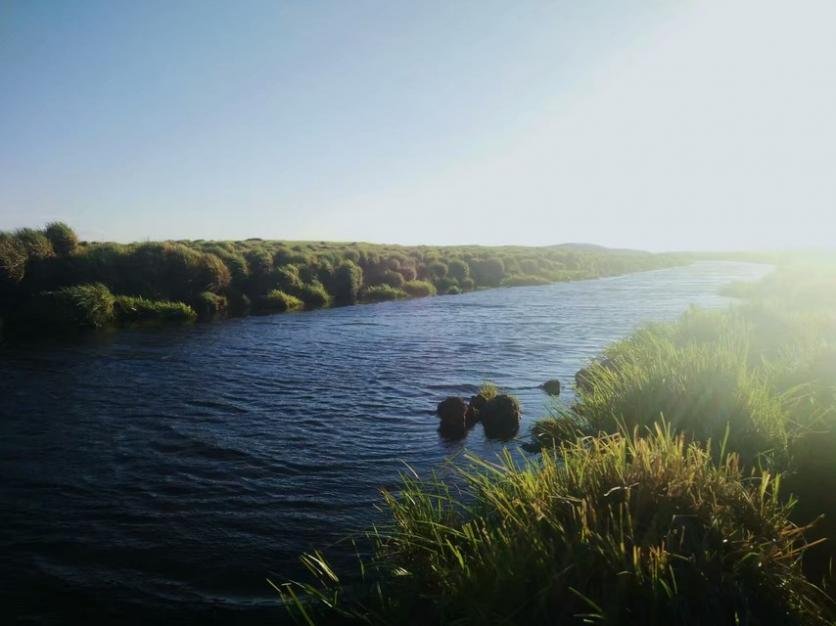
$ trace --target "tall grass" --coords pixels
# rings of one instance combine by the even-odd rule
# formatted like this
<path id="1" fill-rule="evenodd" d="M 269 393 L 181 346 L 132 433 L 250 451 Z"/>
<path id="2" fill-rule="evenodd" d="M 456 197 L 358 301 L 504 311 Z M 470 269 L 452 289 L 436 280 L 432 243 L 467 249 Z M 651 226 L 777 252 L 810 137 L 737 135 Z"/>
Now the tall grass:
<path id="1" fill-rule="evenodd" d="M 122 324 L 129 324 L 145 322 L 190 322 L 197 320 L 197 314 L 193 308 L 181 302 L 155 301 L 137 297 L 125 296 L 116 296 L 114 302 L 114 312 L 117 321 Z"/>
<path id="2" fill-rule="evenodd" d="M 804 565 L 811 579 L 833 586 L 830 563 L 836 556 L 836 405 L 836 298 L 821 286 L 832 285 L 836 271 L 817 268 L 813 271 L 784 270 L 744 289 L 736 286 L 733 291 L 746 299 L 732 310 L 717 312 L 691 310 L 675 323 L 651 325 L 607 349 L 604 360 L 591 364 L 571 410 L 538 423 L 533 430 L 534 439 L 543 447 L 589 434 L 618 432 L 620 428 L 648 427 L 663 417 L 682 434 L 696 441 L 724 442 L 727 449 L 737 452 L 748 466 L 784 472 L 789 489 L 799 500 L 792 517 L 801 524 L 817 521 L 811 535 L 829 540 L 808 552 Z"/>
<path id="3" fill-rule="evenodd" d="M 718 455 L 666 427 L 656 426 L 650 433 L 593 437 L 562 445 L 536 462 L 517 462 L 507 451 L 498 466 L 473 458 L 471 467 L 462 471 L 463 486 L 460 491 L 441 479 L 422 481 L 406 476 L 400 492 L 384 494 L 393 523 L 370 534 L 374 549 L 372 560 L 359 565 L 364 584 L 351 593 L 320 553 L 303 557 L 313 582 L 292 582 L 277 586 L 292 614 L 302 623 L 330 623 L 337 618 L 356 624 L 489 624 L 580 623 L 670 625 L 830 624 L 832 604 L 801 572 L 800 559 L 805 549 L 804 530 L 788 520 L 791 504 L 779 498 L 781 477 L 765 472 L 748 475 L 735 454 Z"/>

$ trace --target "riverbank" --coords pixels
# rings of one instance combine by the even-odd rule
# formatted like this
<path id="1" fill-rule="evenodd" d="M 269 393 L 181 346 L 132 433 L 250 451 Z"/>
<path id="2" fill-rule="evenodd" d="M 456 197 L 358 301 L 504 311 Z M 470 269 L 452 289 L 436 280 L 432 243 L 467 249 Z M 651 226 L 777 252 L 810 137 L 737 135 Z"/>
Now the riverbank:
<path id="1" fill-rule="evenodd" d="M 591 619 L 607 623 L 678 624 L 832 624 L 834 617 L 829 566 L 836 536 L 836 464 L 836 272 L 831 268 L 809 266 L 779 272 L 756 285 L 730 289 L 746 299 L 731 311 L 690 311 L 676 323 L 654 324 L 611 346 L 579 382 L 574 405 L 535 427 L 534 434 L 543 451 L 538 459 L 526 464 L 507 455 L 498 466 L 475 459 L 462 474 L 465 486 L 460 494 L 445 480 L 408 478 L 384 497 L 391 519 L 370 536 L 374 556 L 363 565 L 363 585 L 343 589 L 340 576 L 318 552 L 303 560 L 316 582 L 279 586 L 288 608 L 299 618 L 303 609 L 315 621 L 336 616 L 364 623 L 579 623 Z"/>
<path id="2" fill-rule="evenodd" d="M 692 257 L 570 244 L 542 247 L 502 246 L 415 247 L 358 243 L 290 242 L 253 239 L 242 241 L 173 241 L 126 244 L 80 242 L 74 232 L 65 224 L 51 224 L 42 231 L 27 229 L 0 234 L 0 318 L 8 332 L 50 333 L 147 323 L 167 324 L 303 310 L 447 294 L 452 295 L 485 288 L 537 285 L 617 275 L 672 266 L 688 262 Z"/>

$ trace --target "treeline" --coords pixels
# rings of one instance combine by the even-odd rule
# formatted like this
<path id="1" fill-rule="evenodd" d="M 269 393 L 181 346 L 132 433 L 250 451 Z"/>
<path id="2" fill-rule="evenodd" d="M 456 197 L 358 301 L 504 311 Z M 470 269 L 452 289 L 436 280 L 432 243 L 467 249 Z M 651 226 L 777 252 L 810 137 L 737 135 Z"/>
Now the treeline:
<path id="1" fill-rule="evenodd" d="M 455 294 L 482 288 L 539 284 L 620 274 L 669 266 L 683 261 L 679 257 L 585 246 L 521 247 L 412 247 L 358 243 L 290 242 L 253 239 L 242 241 L 173 241 L 126 244 L 80 242 L 73 230 L 63 223 L 52 223 L 42 230 L 29 229 L 0 233 L 0 315 L 11 328 L 41 328 L 93 327 L 149 321 L 180 321 L 355 304 L 438 294 Z"/>
<path id="2" fill-rule="evenodd" d="M 690 310 L 675 323 L 654 324 L 609 347 L 601 357 L 577 374 L 575 400 L 532 429 L 542 455 L 526 464 L 508 452 L 499 465 L 475 460 L 459 490 L 440 478 L 423 480 L 408 475 L 397 492 L 385 495 L 392 519 L 369 534 L 374 557 L 356 568 L 333 570 L 320 552 L 302 558 L 314 582 L 279 585 L 287 607 L 302 622 L 388 624 L 450 623 L 465 624 L 604 624 L 831 625 L 836 623 L 833 565 L 836 554 L 836 267 L 819 264 L 781 270 L 759 283 L 735 285 L 726 291 L 745 299 L 738 307 L 723 311 Z"/>

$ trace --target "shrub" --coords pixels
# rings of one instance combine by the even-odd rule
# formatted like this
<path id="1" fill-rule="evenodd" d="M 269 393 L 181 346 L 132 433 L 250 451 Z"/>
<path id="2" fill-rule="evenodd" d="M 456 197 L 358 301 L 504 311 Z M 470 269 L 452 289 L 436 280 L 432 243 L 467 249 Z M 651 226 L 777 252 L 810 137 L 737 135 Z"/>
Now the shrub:
<path id="1" fill-rule="evenodd" d="M 332 292 L 335 298 L 336 303 L 340 305 L 347 305 L 357 303 L 359 293 L 363 283 L 363 273 L 362 269 L 351 261 L 347 261 L 338 266 L 334 274 L 334 282 Z"/>
<path id="2" fill-rule="evenodd" d="M 417 277 L 417 273 L 414 267 L 402 267 L 397 270 L 403 278 L 405 282 L 414 281 Z"/>
<path id="3" fill-rule="evenodd" d="M 404 277 L 396 271 L 388 270 L 383 272 L 380 278 L 380 283 L 398 289 L 402 288 L 405 282 Z"/>
<path id="4" fill-rule="evenodd" d="M 458 286 L 454 285 L 453 285 L 446 290 L 446 294 L 451 295 L 458 295 L 462 293 L 462 291 Z"/>
<path id="5" fill-rule="evenodd" d="M 510 287 L 521 286 L 534 286 L 551 284 L 550 280 L 541 276 L 531 275 L 523 275 L 519 274 L 514 276 L 506 277 L 502 282 L 502 286 Z"/>
<path id="6" fill-rule="evenodd" d="M 252 305 L 251 299 L 244 293 L 236 289 L 228 291 L 227 299 L 228 297 L 229 314 L 235 316 L 242 316 L 247 315 L 250 313 Z"/>
<path id="7" fill-rule="evenodd" d="M 384 493 L 393 522 L 370 535 L 375 559 L 361 566 L 362 578 L 353 596 L 340 589 L 338 576 L 320 553 L 303 557 L 303 563 L 319 579 L 317 584 L 288 583 L 279 588 L 291 613 L 355 620 L 370 624 L 427 623 L 489 624 L 586 623 L 698 626 L 704 624 L 829 624 L 833 616 L 830 600 L 802 576 L 798 556 L 805 548 L 801 530 L 788 521 L 789 507 L 779 499 L 778 479 L 766 473 L 751 476 L 743 471 L 736 455 L 727 455 L 716 465 L 706 447 L 690 443 L 658 427 L 646 437 L 603 436 L 565 445 L 536 462 L 522 463 L 505 451 L 500 466 L 473 459 L 474 467 L 464 471 L 464 494 L 440 477 L 426 482 L 406 476 L 398 494 Z"/>
<path id="8" fill-rule="evenodd" d="M 400 299 L 407 297 L 407 293 L 403 290 L 394 288 L 387 285 L 374 285 L 364 289 L 361 295 L 361 299 L 365 302 L 379 302 Z"/>
<path id="9" fill-rule="evenodd" d="M 478 260 L 471 263 L 471 273 L 476 285 L 492 286 L 493 287 L 499 286 L 505 275 L 505 266 L 502 260 L 496 256 L 491 258 Z"/>
<path id="10" fill-rule="evenodd" d="M 230 274 L 230 285 L 239 290 L 245 289 L 249 275 L 249 269 L 246 260 L 242 255 L 228 252 L 224 253 L 218 251 L 216 254 L 223 262 L 226 266 Z"/>
<path id="11" fill-rule="evenodd" d="M 452 259 L 448 265 L 448 275 L 455 280 L 460 282 L 469 277 L 470 273 L 469 265 L 464 261 L 460 259 Z"/>
<path id="12" fill-rule="evenodd" d="M 114 321 L 114 297 L 104 285 L 97 283 L 67 287 L 49 292 L 44 292 L 37 297 L 29 311 L 28 321 L 43 326 L 47 330 L 51 327 L 57 330 L 89 328 L 101 328 Z"/>
<path id="13" fill-rule="evenodd" d="M 422 297 L 431 296 L 436 294 L 436 288 L 432 283 L 425 281 L 414 280 L 405 282 L 403 286 L 403 291 L 411 297 Z"/>
<path id="14" fill-rule="evenodd" d="M 197 314 L 193 308 L 181 302 L 161 301 L 154 301 L 139 297 L 125 296 L 115 296 L 114 305 L 115 318 L 119 323 L 126 324 L 149 321 L 158 322 L 190 322 L 196 320 Z"/>
<path id="15" fill-rule="evenodd" d="M 219 293 L 229 287 L 231 280 L 231 272 L 224 262 L 215 254 L 205 253 L 200 256 L 197 262 L 197 288 L 216 293 Z"/>
<path id="16" fill-rule="evenodd" d="M 218 295 L 209 291 L 204 291 L 196 299 L 194 308 L 200 320 L 209 320 L 225 313 L 227 309 L 227 300 L 225 296 Z"/>
<path id="17" fill-rule="evenodd" d="M 251 296 L 258 296 L 267 292 L 275 287 L 275 277 L 273 273 L 273 260 L 271 255 L 266 251 L 261 249 L 247 251 L 244 255 L 249 267 L 249 277 L 247 291 Z"/>
<path id="18" fill-rule="evenodd" d="M 279 290 L 274 290 L 258 300 L 258 310 L 266 312 L 283 312 L 297 310 L 303 308 L 304 304 L 300 299 L 296 297 Z"/>
<path id="19" fill-rule="evenodd" d="M 6 233 L 0 232 L 0 288 L 4 285 L 8 286 L 19 284 L 25 275 L 27 259 L 27 252 L 23 243 L 18 239 Z"/>
<path id="20" fill-rule="evenodd" d="M 27 254 L 30 259 L 40 260 L 54 256 L 55 252 L 50 241 L 43 232 L 29 228 L 24 228 L 16 231 L 15 236 L 25 247 Z"/>
<path id="21" fill-rule="evenodd" d="M 451 288 L 458 288 L 458 282 L 454 279 L 445 277 L 438 279 L 434 283 L 439 293 L 448 293 Z"/>
<path id="22" fill-rule="evenodd" d="M 76 248 L 78 244 L 78 240 L 77 236 L 73 230 L 63 222 L 52 222 L 46 226 L 44 233 L 46 237 L 50 242 L 54 251 L 59 255 L 65 256 L 71 254 Z"/>
<path id="23" fill-rule="evenodd" d="M 321 283 L 316 282 L 309 284 L 305 284 L 298 288 L 294 293 L 304 304 L 308 308 L 320 308 L 328 306 L 330 302 L 330 297 L 324 287 Z"/>
<path id="24" fill-rule="evenodd" d="M 467 277 L 460 280 L 460 286 L 463 290 L 468 291 L 475 289 L 475 283 L 472 278 Z"/>
<path id="25" fill-rule="evenodd" d="M 274 283 L 279 289 L 288 293 L 294 292 L 302 287 L 302 281 L 299 275 L 298 269 L 292 265 L 288 265 L 274 269 L 274 274 L 275 278 Z"/>
<path id="26" fill-rule="evenodd" d="M 426 270 L 428 276 L 434 279 L 439 279 L 444 278 L 447 274 L 448 270 L 448 266 L 444 263 L 440 261 L 433 261 L 427 265 Z"/>

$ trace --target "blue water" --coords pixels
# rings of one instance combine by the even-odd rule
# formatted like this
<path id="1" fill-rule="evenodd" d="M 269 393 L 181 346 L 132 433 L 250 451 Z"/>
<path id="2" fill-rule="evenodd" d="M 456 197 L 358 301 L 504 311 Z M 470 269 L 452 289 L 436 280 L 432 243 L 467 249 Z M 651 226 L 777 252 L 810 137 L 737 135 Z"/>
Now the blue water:
<path id="1" fill-rule="evenodd" d="M 332 544 L 374 521 L 379 488 L 395 486 L 405 463 L 424 474 L 465 450 L 491 456 L 506 444 L 486 440 L 478 425 L 462 443 L 440 440 L 434 405 L 446 395 L 469 395 L 486 379 L 518 396 L 523 406 L 522 441 L 533 420 L 545 413 L 547 398 L 536 386 L 550 378 L 560 378 L 570 398 L 572 374 L 609 343 L 647 321 L 674 319 L 692 303 L 707 307 L 729 306 L 716 290 L 730 281 L 759 278 L 770 269 L 764 265 L 706 262 L 689 266 L 606 279 L 511 289 L 265 317 L 253 317 L 191 327 L 117 332 L 65 343 L 0 347 L 0 596 L 4 613 L 21 622 L 281 623 L 285 617 L 265 580 L 299 575 L 298 553 Z M 331 551 L 339 561 L 349 548 L 340 543 Z"/>

